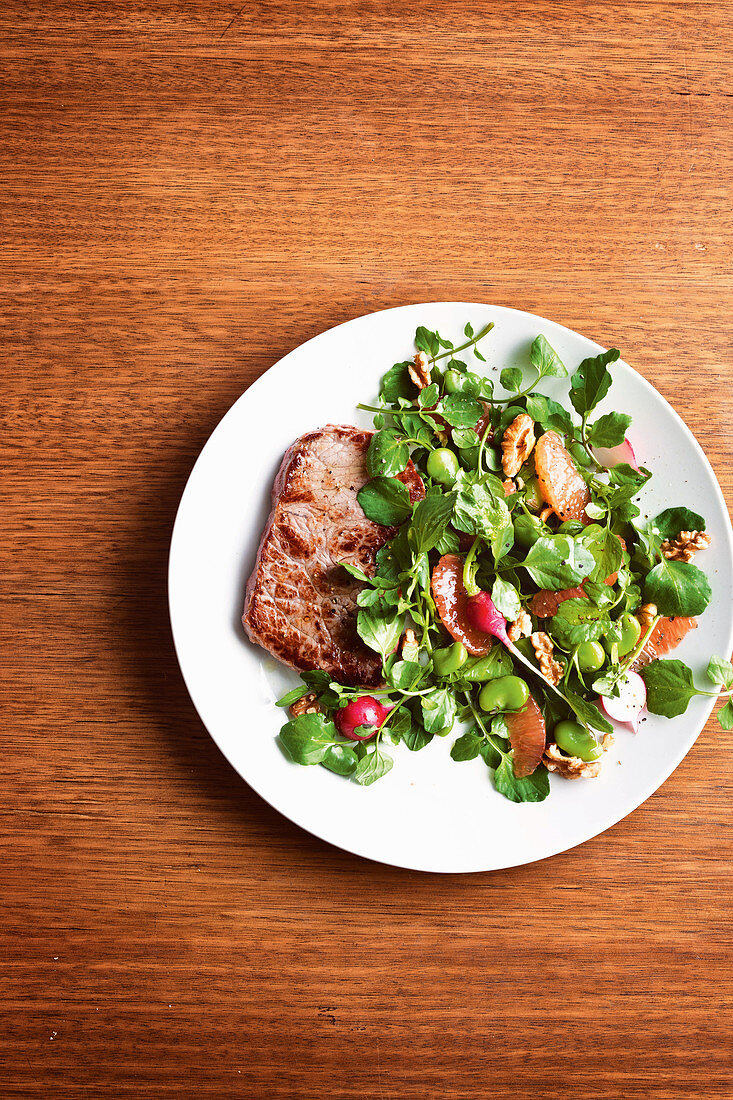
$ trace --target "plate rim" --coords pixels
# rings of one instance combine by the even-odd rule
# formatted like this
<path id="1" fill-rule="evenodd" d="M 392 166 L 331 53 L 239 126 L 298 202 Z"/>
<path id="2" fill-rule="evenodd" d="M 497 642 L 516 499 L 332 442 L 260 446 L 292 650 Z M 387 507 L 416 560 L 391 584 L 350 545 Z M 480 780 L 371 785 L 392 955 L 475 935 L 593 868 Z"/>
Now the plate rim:
<path id="1" fill-rule="evenodd" d="M 717 696 L 704 703 L 700 716 L 678 750 L 665 765 L 663 776 L 651 780 L 643 795 L 629 806 L 624 805 L 620 813 L 601 828 L 571 844 L 561 840 L 555 847 L 531 859 L 511 860 L 485 868 L 463 868 L 432 866 L 382 859 L 352 843 L 342 843 L 302 820 L 299 812 L 283 808 L 269 795 L 262 792 L 256 783 L 242 774 L 219 739 L 206 722 L 183 664 L 177 631 L 172 578 L 184 511 L 197 468 L 213 439 L 241 402 L 247 399 L 266 375 L 284 366 L 291 358 L 339 329 L 360 324 L 378 316 L 422 309 L 426 311 L 440 307 L 493 310 L 537 321 L 539 325 L 550 326 L 581 340 L 601 352 L 608 350 L 596 341 L 558 322 L 526 310 L 487 302 L 433 301 L 407 303 L 351 317 L 318 333 L 289 351 L 259 375 L 234 401 L 219 420 L 200 449 L 190 470 L 178 504 L 170 538 L 166 577 L 168 610 L 174 649 L 181 675 L 196 713 L 213 742 L 236 774 L 268 805 L 298 827 L 334 848 L 381 865 L 427 874 L 488 874 L 517 867 L 528 866 L 579 847 L 611 829 L 641 806 L 661 788 L 691 750 L 708 722 L 717 701 Z M 655 398 L 661 400 L 680 426 L 710 474 L 713 490 L 727 522 L 725 530 L 727 552 L 733 567 L 733 529 L 727 504 L 713 467 L 699 442 L 680 414 L 642 373 L 622 359 L 622 366 L 631 372 Z M 733 614 L 728 622 L 727 655 L 733 650 Z"/>

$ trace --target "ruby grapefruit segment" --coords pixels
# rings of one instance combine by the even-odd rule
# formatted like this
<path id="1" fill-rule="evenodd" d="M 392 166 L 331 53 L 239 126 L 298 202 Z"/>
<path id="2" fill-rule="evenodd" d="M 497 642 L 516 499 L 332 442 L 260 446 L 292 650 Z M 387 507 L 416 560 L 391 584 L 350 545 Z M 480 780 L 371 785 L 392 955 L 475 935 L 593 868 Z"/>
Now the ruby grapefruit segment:
<path id="1" fill-rule="evenodd" d="M 690 631 L 697 628 L 697 622 L 695 618 L 677 616 L 672 618 L 662 618 L 655 627 L 641 654 L 635 660 L 632 667 L 636 670 L 644 667 L 656 659 L 668 653 L 678 645 Z"/>
<path id="2" fill-rule="evenodd" d="M 547 504 L 563 521 L 573 520 L 585 522 L 589 522 L 584 509 L 591 499 L 589 490 L 576 465 L 557 432 L 549 431 L 540 437 L 535 446 L 534 452 L 537 477 L 541 493 Z"/>
<path id="3" fill-rule="evenodd" d="M 464 645 L 469 654 L 476 656 L 486 655 L 492 647 L 493 639 L 491 635 L 474 627 L 467 614 L 468 595 L 463 584 L 463 573 L 464 559 L 458 555 L 449 554 L 443 556 L 434 568 L 431 582 L 432 592 L 438 613 L 445 628 L 452 637 Z"/>
<path id="4" fill-rule="evenodd" d="M 516 778 L 521 778 L 531 775 L 541 762 L 546 744 L 546 728 L 541 709 L 531 695 L 522 710 L 507 713 L 503 716 L 509 731 L 511 744 L 514 755 L 513 765 Z"/>

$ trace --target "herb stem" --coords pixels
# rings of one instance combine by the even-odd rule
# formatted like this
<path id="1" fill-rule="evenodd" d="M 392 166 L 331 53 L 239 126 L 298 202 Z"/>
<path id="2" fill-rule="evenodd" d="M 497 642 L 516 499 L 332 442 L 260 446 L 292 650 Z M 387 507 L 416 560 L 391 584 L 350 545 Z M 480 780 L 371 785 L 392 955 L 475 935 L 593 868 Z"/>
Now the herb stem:
<path id="1" fill-rule="evenodd" d="M 475 721 L 481 730 L 485 738 L 489 739 L 489 734 L 477 710 L 472 701 L 468 691 L 463 691 L 462 694 L 463 694 L 468 706 L 471 711 Z"/>
<path id="2" fill-rule="evenodd" d="M 487 423 L 481 440 L 479 450 L 477 462 L 477 471 L 481 473 L 485 445 L 491 431 L 491 424 Z"/>
<path id="3" fill-rule="evenodd" d="M 395 418 L 398 414 L 386 407 L 380 407 L 363 404 L 357 404 L 357 408 L 364 411 L 389 415 Z"/>
<path id="4" fill-rule="evenodd" d="M 657 615 L 653 619 L 650 625 L 638 644 L 631 652 L 624 663 L 620 668 L 620 676 L 623 675 L 642 652 L 648 641 L 655 627 L 662 617 L 661 615 Z"/>
<path id="5" fill-rule="evenodd" d="M 592 451 L 588 442 L 586 429 L 587 427 L 587 414 L 582 416 L 581 429 L 581 441 L 582 445 L 593 464 L 596 470 L 601 471 L 605 469 L 598 461 Z"/>
<path id="6" fill-rule="evenodd" d="M 474 561 L 480 541 L 480 536 L 476 536 L 468 553 L 464 562 L 463 573 L 463 585 L 470 598 L 470 596 L 478 595 L 479 589 L 475 583 L 473 565 Z"/>
<path id="7" fill-rule="evenodd" d="M 457 353 L 467 349 L 474 345 L 494 328 L 494 322 L 489 322 L 482 330 L 471 339 L 458 347 L 449 349 L 434 357 L 429 360 L 430 363 L 435 363 L 448 356 L 452 357 Z"/>

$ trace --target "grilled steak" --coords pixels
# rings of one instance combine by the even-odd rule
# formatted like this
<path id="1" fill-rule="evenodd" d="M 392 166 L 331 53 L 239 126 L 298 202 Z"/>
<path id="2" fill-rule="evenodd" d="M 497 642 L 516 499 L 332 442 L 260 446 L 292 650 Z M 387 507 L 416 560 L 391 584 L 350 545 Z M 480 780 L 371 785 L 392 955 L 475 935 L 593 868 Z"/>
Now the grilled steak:
<path id="1" fill-rule="evenodd" d="M 396 528 L 380 526 L 366 518 L 355 496 L 368 479 L 365 459 L 372 433 L 349 426 L 327 426 L 300 437 L 287 451 L 275 481 L 272 494 L 272 510 L 261 540 L 254 569 L 248 581 L 242 623 L 251 640 L 268 650 L 281 661 L 298 670 L 325 669 L 337 682 L 357 686 L 375 686 L 381 679 L 381 658 L 363 644 L 356 631 L 357 597 L 362 585 L 339 566 L 345 560 L 369 574 L 373 570 L 376 552 L 396 533 Z M 407 486 L 412 502 L 424 497 L 424 485 L 411 461 L 400 478 Z"/>

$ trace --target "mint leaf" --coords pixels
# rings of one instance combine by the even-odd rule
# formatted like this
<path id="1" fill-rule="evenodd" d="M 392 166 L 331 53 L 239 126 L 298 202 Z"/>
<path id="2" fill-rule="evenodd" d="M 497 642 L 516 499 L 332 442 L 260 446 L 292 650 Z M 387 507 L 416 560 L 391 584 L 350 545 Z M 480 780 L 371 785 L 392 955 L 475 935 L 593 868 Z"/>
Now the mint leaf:
<path id="1" fill-rule="evenodd" d="M 438 407 L 437 412 L 442 415 L 451 427 L 461 428 L 474 427 L 484 413 L 483 405 L 474 397 L 462 392 L 447 394 Z"/>
<path id="2" fill-rule="evenodd" d="M 366 461 L 368 473 L 373 477 L 380 475 L 387 477 L 391 477 L 404 471 L 409 459 L 409 447 L 393 430 L 382 430 L 373 435 L 368 448 Z"/>
<path id="3" fill-rule="evenodd" d="M 600 608 L 604 608 L 614 603 L 614 597 L 611 588 L 604 583 L 590 580 L 586 580 L 583 585 L 584 595 Z"/>
<path id="4" fill-rule="evenodd" d="M 451 553 L 457 553 L 460 549 L 460 540 L 458 534 L 450 528 L 447 528 L 436 544 L 435 548 L 440 555 Z"/>
<path id="5" fill-rule="evenodd" d="M 457 672 L 457 679 L 471 683 L 482 682 L 508 675 L 512 672 L 512 659 L 506 648 L 494 644 L 489 654 L 483 657 L 472 658 Z"/>
<path id="6" fill-rule="evenodd" d="M 530 360 L 533 366 L 539 373 L 540 377 L 550 376 L 563 377 L 567 376 L 567 369 L 544 335 L 540 334 L 534 340 L 530 349 Z"/>
<path id="7" fill-rule="evenodd" d="M 606 448 L 612 448 L 622 444 L 626 436 L 626 432 L 631 423 L 631 416 L 616 412 L 612 412 L 599 417 L 587 430 L 588 441 L 591 445 Z"/>
<path id="8" fill-rule="evenodd" d="M 393 477 L 377 476 L 365 484 L 357 494 L 357 499 L 367 517 L 380 525 L 390 525 L 399 524 L 410 515 L 412 508 L 408 491 L 404 484 Z"/>
<path id="9" fill-rule="evenodd" d="M 662 539 L 676 539 L 681 531 L 704 531 L 706 526 L 705 518 L 685 507 L 676 507 L 664 510 L 654 519 L 654 524 L 658 529 Z"/>
<path id="10" fill-rule="evenodd" d="M 644 587 L 644 598 L 646 602 L 654 603 L 662 615 L 670 617 L 681 616 L 698 616 L 706 609 L 711 597 L 711 588 L 707 576 L 693 564 L 664 559 L 647 575 Z"/>
<path id="11" fill-rule="evenodd" d="M 618 349 L 612 348 L 594 357 L 587 358 L 581 362 L 571 380 L 570 400 L 577 413 L 585 418 L 600 402 L 607 394 L 612 382 L 611 374 L 607 369 L 608 365 L 619 359 L 620 353 Z"/>
<path id="12" fill-rule="evenodd" d="M 305 714 L 297 717 L 283 726 L 279 735 L 280 741 L 293 761 L 302 765 L 312 765 L 320 763 L 324 758 L 328 749 L 336 739 L 336 729 L 332 722 L 327 722 L 321 714 Z"/>
<path id="13" fill-rule="evenodd" d="M 407 748 L 411 751 L 419 751 L 428 745 L 433 740 L 433 734 L 428 732 L 414 719 L 409 727 L 405 729 L 402 735 L 402 739 Z"/>
<path id="14" fill-rule="evenodd" d="M 708 678 L 713 684 L 722 686 L 727 689 L 733 687 L 733 668 L 730 661 L 713 655 L 708 665 L 706 672 Z"/>
<path id="15" fill-rule="evenodd" d="M 608 471 L 609 485 L 612 489 L 609 499 L 609 503 L 612 508 L 618 507 L 622 502 L 630 499 L 635 496 L 651 477 L 651 472 L 642 466 L 638 471 L 625 463 L 619 463 Z"/>
<path id="16" fill-rule="evenodd" d="M 524 561 L 519 564 L 524 566 L 539 587 L 554 590 L 560 590 L 578 585 L 580 581 L 591 574 L 595 567 L 595 561 L 593 556 L 581 540 L 562 535 L 540 537 L 530 549 Z"/>
<path id="17" fill-rule="evenodd" d="M 348 573 L 364 583 L 369 583 L 369 579 L 362 569 L 347 561 L 342 561 L 340 564 L 342 568 L 346 570 Z"/>
<path id="18" fill-rule="evenodd" d="M 639 536 L 639 542 L 635 553 L 649 566 L 653 566 L 659 555 L 662 539 L 655 520 L 637 518 L 632 521 L 632 526 Z"/>
<path id="19" fill-rule="evenodd" d="M 419 662 L 407 660 L 399 660 L 394 663 L 390 669 L 388 675 L 389 684 L 402 691 L 412 691 L 424 677 L 426 670 Z"/>
<path id="20" fill-rule="evenodd" d="M 691 699 L 698 693 L 694 687 L 691 670 L 681 660 L 655 660 L 639 671 L 647 687 L 647 709 L 652 713 L 670 718 L 675 717 L 685 712 Z"/>
<path id="21" fill-rule="evenodd" d="M 456 428 L 452 430 L 452 440 L 455 446 L 461 449 L 466 449 L 477 446 L 480 442 L 478 435 L 474 428 Z"/>
<path id="22" fill-rule="evenodd" d="M 455 761 L 465 761 L 475 759 L 479 754 L 483 739 L 473 731 L 464 734 L 455 741 L 450 752 L 451 758 Z"/>
<path id="23" fill-rule="evenodd" d="M 333 708 L 338 706 L 339 700 L 339 696 L 336 690 L 332 686 L 332 682 L 329 674 L 322 670 L 309 670 L 301 673 L 301 678 L 308 688 L 316 693 L 318 701 L 328 708 Z"/>
<path id="24" fill-rule="evenodd" d="M 423 388 L 418 395 L 418 403 L 420 408 L 425 408 L 429 409 L 436 405 L 439 397 L 439 389 L 437 383 L 431 383 Z"/>
<path id="25" fill-rule="evenodd" d="M 360 608 L 357 617 L 357 632 L 368 647 L 378 653 L 384 658 L 394 651 L 397 646 L 402 633 L 403 621 L 403 616 L 389 615 L 382 614 L 372 608 Z"/>
<path id="26" fill-rule="evenodd" d="M 550 789 L 548 773 L 544 767 L 540 766 L 529 776 L 522 778 L 517 778 L 514 773 L 512 758 L 508 755 L 503 755 L 500 763 L 494 773 L 494 783 L 498 791 L 510 800 L 516 803 L 531 803 L 543 801 L 549 794 Z"/>
<path id="27" fill-rule="evenodd" d="M 503 757 L 503 751 L 498 748 L 493 739 L 483 741 L 480 747 L 480 754 L 486 765 L 490 768 L 495 769 L 499 767 Z"/>

